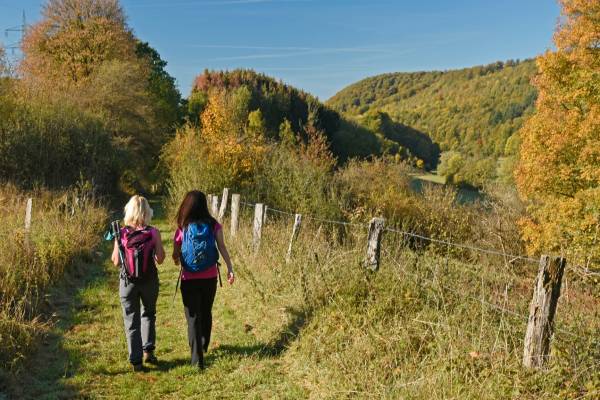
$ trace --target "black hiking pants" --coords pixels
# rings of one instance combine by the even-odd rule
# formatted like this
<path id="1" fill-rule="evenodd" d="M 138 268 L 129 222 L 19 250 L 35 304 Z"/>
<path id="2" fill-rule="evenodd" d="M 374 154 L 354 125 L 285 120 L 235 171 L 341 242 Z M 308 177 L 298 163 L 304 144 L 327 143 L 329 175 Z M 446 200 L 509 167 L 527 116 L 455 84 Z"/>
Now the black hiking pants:
<path id="1" fill-rule="evenodd" d="M 203 353 L 207 351 L 210 340 L 212 327 L 212 309 L 217 287 L 217 277 L 209 279 L 198 279 L 186 280 L 181 282 L 181 291 L 188 331 L 188 338 L 191 354 L 191 364 L 197 366 L 204 367 Z"/>

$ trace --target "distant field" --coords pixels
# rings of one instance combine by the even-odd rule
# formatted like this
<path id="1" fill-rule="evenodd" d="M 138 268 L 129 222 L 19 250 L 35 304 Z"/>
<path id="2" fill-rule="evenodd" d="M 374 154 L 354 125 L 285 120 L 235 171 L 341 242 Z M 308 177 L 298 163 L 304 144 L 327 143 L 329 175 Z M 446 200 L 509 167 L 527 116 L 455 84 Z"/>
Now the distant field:
<path id="1" fill-rule="evenodd" d="M 439 185 L 446 185 L 445 178 L 441 176 L 434 173 L 424 173 L 420 174 L 416 173 L 411 175 L 412 180 L 413 178 L 412 186 L 415 191 L 419 192 L 423 189 L 423 184 L 427 182 Z M 459 202 L 464 203 L 469 203 L 483 198 L 483 194 L 475 189 L 460 187 L 458 189 L 458 193 L 457 198 Z"/>
<path id="2" fill-rule="evenodd" d="M 445 184 L 446 182 L 445 178 L 434 173 L 424 173 L 422 174 L 414 174 L 413 173 L 412 178 L 420 181 L 425 181 L 434 183 L 439 184 Z"/>

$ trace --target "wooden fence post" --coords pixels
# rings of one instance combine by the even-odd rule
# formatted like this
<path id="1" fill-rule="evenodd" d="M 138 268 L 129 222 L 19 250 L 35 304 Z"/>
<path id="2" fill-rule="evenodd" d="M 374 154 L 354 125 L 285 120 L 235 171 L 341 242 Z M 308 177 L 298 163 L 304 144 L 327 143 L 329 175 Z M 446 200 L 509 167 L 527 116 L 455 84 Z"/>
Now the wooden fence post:
<path id="1" fill-rule="evenodd" d="M 212 199 L 213 195 L 211 194 L 206 194 L 207 204 L 209 210 L 211 210 L 212 206 Z"/>
<path id="2" fill-rule="evenodd" d="M 231 223 L 230 236 L 235 237 L 237 233 L 239 225 L 239 214 L 240 198 L 240 194 L 233 194 L 231 198 Z"/>
<path id="3" fill-rule="evenodd" d="M 224 188 L 219 211 L 218 216 L 218 221 L 222 221 L 226 211 L 229 193 L 229 188 Z"/>
<path id="4" fill-rule="evenodd" d="M 561 283 L 566 263 L 565 259 L 561 257 L 551 257 L 547 255 L 542 255 L 540 261 L 538 273 L 535 283 L 532 300 L 530 304 L 528 323 L 525 337 L 524 346 L 523 365 L 528 368 L 541 368 L 546 362 L 549 356 L 550 350 L 550 343 L 554 328 L 554 318 L 558 301 L 560 294 Z"/>
<path id="5" fill-rule="evenodd" d="M 292 254 L 293 248 L 293 244 L 297 237 L 299 233 L 301 226 L 302 215 L 300 214 L 295 214 L 295 216 L 292 233 L 288 249 L 286 256 L 286 263 L 290 263 Z"/>
<path id="6" fill-rule="evenodd" d="M 213 217 L 217 218 L 218 216 L 219 208 L 219 204 L 218 200 L 219 200 L 217 195 L 212 195 L 211 212 L 213 216 Z"/>
<path id="7" fill-rule="evenodd" d="M 32 198 L 28 198 L 26 203 L 25 222 L 24 226 L 26 231 L 29 232 L 31 228 L 32 214 Z"/>
<path id="8" fill-rule="evenodd" d="M 259 250 L 262 233 L 262 229 L 264 218 L 264 205 L 261 203 L 257 203 L 255 206 L 255 211 L 253 227 L 253 246 L 255 251 Z"/>
<path id="9" fill-rule="evenodd" d="M 382 218 L 373 218 L 370 222 L 369 226 L 368 239 L 368 244 L 366 253 L 366 257 L 364 261 L 364 267 L 369 269 L 375 271 L 379 268 L 380 256 L 380 249 L 383 231 L 385 220 Z"/>
<path id="10" fill-rule="evenodd" d="M 263 225 L 266 225 L 267 220 L 267 216 L 268 206 L 266 205 L 264 205 L 263 216 Z"/>
<path id="11" fill-rule="evenodd" d="M 26 203 L 25 218 L 24 226 L 25 230 L 24 237 L 24 245 L 28 247 L 30 246 L 30 236 L 32 217 L 32 198 L 28 198 Z"/>

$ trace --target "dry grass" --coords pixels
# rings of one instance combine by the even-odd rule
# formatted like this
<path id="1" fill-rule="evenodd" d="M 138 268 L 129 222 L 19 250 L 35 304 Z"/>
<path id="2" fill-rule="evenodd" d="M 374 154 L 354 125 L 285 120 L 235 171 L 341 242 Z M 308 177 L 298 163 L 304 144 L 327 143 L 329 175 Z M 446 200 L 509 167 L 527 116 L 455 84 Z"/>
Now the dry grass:
<path id="1" fill-rule="evenodd" d="M 236 306 L 256 336 L 268 345 L 265 350 L 280 354 L 289 378 L 303 387 L 311 398 L 474 398 L 572 398 L 595 394 L 600 381 L 596 371 L 600 361 L 600 344 L 597 340 L 600 329 L 600 319 L 587 310 L 598 309 L 600 300 L 592 287 L 578 279 L 571 271 L 567 272 L 568 287 L 559 304 L 552 355 L 547 371 L 536 373 L 521 369 L 522 346 L 532 285 L 537 268 L 536 263 L 506 264 L 501 257 L 479 257 L 477 264 L 443 256 L 439 248 L 409 249 L 400 236 L 388 232 L 384 238 L 381 270 L 374 274 L 360 268 L 366 241 L 366 229 L 352 228 L 344 231 L 344 240 L 338 240 L 339 232 L 327 225 L 305 224 L 298 242 L 293 263 L 285 264 L 284 260 L 292 223 L 291 218 L 278 220 L 270 214 L 260 251 L 256 256 L 250 246 L 249 216 L 241 238 L 233 241 L 240 279 L 241 301 Z"/>
<path id="2" fill-rule="evenodd" d="M 26 399 L 50 393 L 55 397 L 147 399 L 204 398 L 262 399 L 286 398 L 338 399 L 342 398 L 481 399 L 539 399 L 594 398 L 600 384 L 596 368 L 600 362 L 600 347 L 592 342 L 598 338 L 600 320 L 594 312 L 600 304 L 596 291 L 567 271 L 566 286 L 558 308 L 557 331 L 548 368 L 537 373 L 520 368 L 522 342 L 535 264 L 508 265 L 498 258 L 478 258 L 478 262 L 464 262 L 453 254 L 447 259 L 441 249 L 417 248 L 388 231 L 384 236 L 381 270 L 373 274 L 360 267 L 366 241 L 366 229 L 355 227 L 340 229 L 306 219 L 291 264 L 284 261 L 293 219 L 269 213 L 259 253 L 252 248 L 251 228 L 252 210 L 244 206 L 240 234 L 230 239 L 226 222 L 226 237 L 237 273 L 236 285 L 218 290 L 214 313 L 214 339 L 208 354 L 208 368 L 200 375 L 190 367 L 183 315 L 179 298 L 172 302 L 178 268 L 169 259 L 159 270 L 161 285 L 157 317 L 159 366 L 151 367 L 138 379 L 132 379 L 128 363 L 117 290 L 117 270 L 111 266 L 97 267 L 103 277 L 78 291 L 71 320 L 58 335 L 57 346 L 63 351 L 47 367 L 37 367 L 24 383 L 16 385 Z M 173 225 L 159 219 L 156 223 L 165 239 L 171 236 Z M 575 338 L 563 332 L 576 332 Z"/>
<path id="3" fill-rule="evenodd" d="M 46 325 L 40 315 L 41 308 L 46 290 L 49 286 L 57 282 L 77 257 L 88 255 L 99 240 L 99 233 L 106 219 L 106 211 L 90 201 L 85 207 L 77 207 L 73 212 L 67 211 L 68 197 L 66 193 L 57 194 L 45 191 L 40 191 L 24 194 L 12 187 L 7 186 L 0 188 L 0 217 L 2 221 L 0 228 L 0 361 L 4 373 L 15 370 L 20 364 L 22 360 L 35 346 L 40 334 L 46 330 Z M 28 234 L 24 229 L 26 197 L 33 197 L 32 230 Z"/>

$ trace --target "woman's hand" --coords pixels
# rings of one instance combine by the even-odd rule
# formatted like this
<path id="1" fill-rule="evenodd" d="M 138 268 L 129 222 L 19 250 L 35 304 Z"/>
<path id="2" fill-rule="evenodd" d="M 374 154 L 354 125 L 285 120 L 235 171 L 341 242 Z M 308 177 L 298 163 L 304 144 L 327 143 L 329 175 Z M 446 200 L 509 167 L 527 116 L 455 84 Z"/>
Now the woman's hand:
<path id="1" fill-rule="evenodd" d="M 177 243 L 174 243 L 172 255 L 172 259 L 173 259 L 175 265 L 179 265 L 180 264 L 181 250 L 181 245 Z"/>
<path id="2" fill-rule="evenodd" d="M 221 228 L 217 231 L 216 238 L 217 246 L 220 254 L 221 254 L 227 266 L 228 271 L 227 278 L 230 285 L 234 283 L 235 278 L 230 257 L 224 242 L 223 232 Z"/>
<path id="3" fill-rule="evenodd" d="M 111 260 L 115 266 L 119 266 L 120 262 L 119 254 L 119 250 L 117 242 L 117 241 L 115 238 L 113 250 L 111 257 Z"/>

